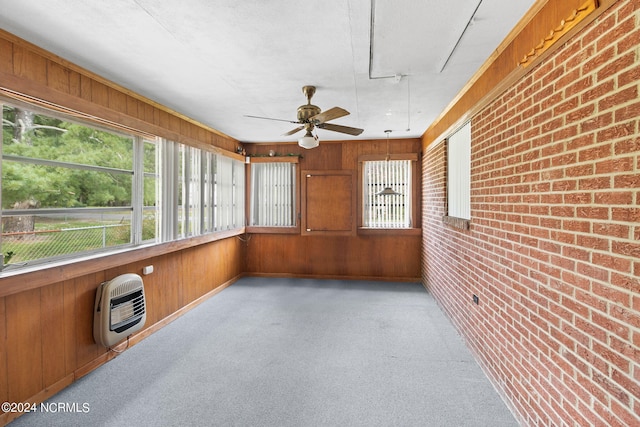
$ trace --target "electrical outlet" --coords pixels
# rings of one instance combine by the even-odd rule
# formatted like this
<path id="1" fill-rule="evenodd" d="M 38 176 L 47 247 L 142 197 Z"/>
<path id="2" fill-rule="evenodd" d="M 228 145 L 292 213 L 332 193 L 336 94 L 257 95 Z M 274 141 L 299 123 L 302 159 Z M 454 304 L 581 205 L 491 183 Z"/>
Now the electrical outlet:
<path id="1" fill-rule="evenodd" d="M 479 297 L 477 295 L 473 294 L 473 301 L 477 306 L 479 303 Z"/>

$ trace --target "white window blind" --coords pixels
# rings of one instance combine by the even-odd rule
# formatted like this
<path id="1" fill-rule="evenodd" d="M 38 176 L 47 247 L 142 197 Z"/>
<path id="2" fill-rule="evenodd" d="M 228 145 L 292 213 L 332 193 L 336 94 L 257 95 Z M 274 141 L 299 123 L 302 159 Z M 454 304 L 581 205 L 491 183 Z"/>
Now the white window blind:
<path id="1" fill-rule="evenodd" d="M 296 168 L 294 163 L 275 162 L 271 163 L 256 163 L 251 166 L 251 192 L 250 215 L 250 225 L 255 226 L 278 227 L 288 227 L 295 226 L 295 174 Z"/>
<path id="2" fill-rule="evenodd" d="M 363 226 L 371 228 L 411 228 L 411 201 L 412 191 L 411 187 L 412 169 L 411 160 L 384 160 L 380 161 L 369 161 L 363 162 Z M 381 195 L 377 194 L 388 187 L 395 191 L 398 195 Z"/>
<path id="3" fill-rule="evenodd" d="M 470 179 L 471 157 L 471 124 L 467 123 L 448 138 L 447 147 L 447 186 L 448 216 L 464 219 L 471 219 L 470 208 Z"/>

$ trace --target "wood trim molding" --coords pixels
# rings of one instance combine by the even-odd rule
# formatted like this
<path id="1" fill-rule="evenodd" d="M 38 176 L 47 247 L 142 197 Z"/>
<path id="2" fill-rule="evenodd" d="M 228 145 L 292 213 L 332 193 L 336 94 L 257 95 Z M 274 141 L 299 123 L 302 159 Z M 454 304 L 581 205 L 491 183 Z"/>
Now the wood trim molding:
<path id="1" fill-rule="evenodd" d="M 286 155 L 264 156 L 258 156 L 254 155 L 252 156 L 247 156 L 247 163 L 299 163 L 299 155 Z"/>
<path id="2" fill-rule="evenodd" d="M 96 255 L 92 257 L 86 257 L 82 259 L 70 260 L 64 263 L 59 263 L 34 267 L 32 270 L 5 271 L 0 274 L 0 298 L 5 296 L 48 285 L 54 282 L 72 279 L 81 276 L 94 273 L 127 264 L 186 249 L 199 245 L 213 242 L 245 234 L 245 228 L 236 230 L 213 233 L 193 238 L 178 240 L 161 244 L 132 248 L 117 253 Z"/>
<path id="3" fill-rule="evenodd" d="M 388 157 L 388 160 L 403 160 L 418 161 L 419 157 L 418 153 L 402 153 L 392 154 L 394 153 L 386 155 L 387 154 L 365 154 L 358 156 L 358 162 L 361 163 L 367 161 L 371 161 L 386 160 Z"/>
<path id="4" fill-rule="evenodd" d="M 30 398 L 26 401 L 21 403 L 27 403 L 31 405 L 38 405 L 38 409 L 40 409 L 39 404 L 45 401 L 73 383 L 74 381 L 74 374 L 68 374 L 60 380 L 49 386 Z M 0 426 L 3 426 L 22 415 L 22 413 L 16 412 L 7 412 L 5 413 L 0 413 Z"/>
<path id="5" fill-rule="evenodd" d="M 169 130 L 165 127 L 118 112 L 84 99 L 60 92 L 47 86 L 0 71 L 0 80 L 4 86 L 0 86 L 0 95 L 18 102 L 30 104 L 40 108 L 47 109 L 94 123 L 100 126 L 104 126 L 137 135 L 162 137 L 176 142 L 210 151 L 240 160 L 245 162 L 245 157 L 235 152 L 227 150 L 205 142 L 186 137 L 179 132 Z M 21 92 L 28 87 L 30 94 Z"/>
<path id="6" fill-rule="evenodd" d="M 253 226 L 247 226 L 245 231 L 249 234 L 300 234 L 299 220 L 298 225 L 293 227 L 273 227 L 259 226 L 261 227 Z"/>
<path id="7" fill-rule="evenodd" d="M 598 0 L 588 0 L 577 9 L 574 9 L 568 17 L 560 21 L 559 25 L 551 29 L 548 35 L 541 39 L 540 43 L 534 47 L 520 60 L 518 64 L 523 67 L 527 67 L 538 57 L 548 50 L 563 36 L 583 20 L 590 14 L 595 11 L 598 6 Z"/>
<path id="8" fill-rule="evenodd" d="M 391 235 L 394 236 L 418 236 L 422 235 L 422 228 L 407 228 L 387 229 L 371 228 L 359 227 L 357 233 L 361 236 Z"/>
<path id="9" fill-rule="evenodd" d="M 427 151 L 432 144 L 437 144 L 462 123 L 468 120 L 526 73 L 531 65 L 537 64 L 553 52 L 561 43 L 594 20 L 614 4 L 617 0 L 586 0 L 595 2 L 597 8 L 561 35 L 545 51 L 538 54 L 525 69 L 518 62 L 536 45 L 548 35 L 548 29 L 560 22 L 574 11 L 582 7 L 584 0 L 539 0 L 535 4 L 492 55 L 427 129 L 421 137 L 423 152 Z"/>
<path id="10" fill-rule="evenodd" d="M 48 60 L 58 64 L 68 69 L 90 78 L 120 92 L 167 113 L 215 134 L 224 138 L 235 141 L 235 139 L 215 129 L 201 123 L 163 105 L 124 87 L 108 80 L 92 72 L 46 50 L 14 35 L 4 30 L 0 29 L 0 37 L 18 46 L 20 46 Z"/>

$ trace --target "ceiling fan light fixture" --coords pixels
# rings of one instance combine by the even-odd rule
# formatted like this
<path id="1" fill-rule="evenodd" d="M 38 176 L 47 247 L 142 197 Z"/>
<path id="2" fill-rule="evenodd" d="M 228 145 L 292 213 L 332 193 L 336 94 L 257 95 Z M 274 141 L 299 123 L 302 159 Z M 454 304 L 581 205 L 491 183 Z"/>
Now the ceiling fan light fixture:
<path id="1" fill-rule="evenodd" d="M 391 196 L 402 195 L 402 194 L 395 191 L 390 187 L 388 186 L 382 190 L 376 193 L 375 194 L 375 195 L 382 196 Z"/>
<path id="2" fill-rule="evenodd" d="M 306 131 L 308 132 L 303 137 L 298 140 L 298 145 L 303 148 L 307 149 L 311 149 L 319 146 L 319 142 L 318 138 L 313 136 L 310 131 Z"/>
<path id="3" fill-rule="evenodd" d="M 327 122 L 351 114 L 346 110 L 339 107 L 334 107 L 327 110 L 323 111 L 317 106 L 311 104 L 311 99 L 316 90 L 315 86 L 308 85 L 303 87 L 303 92 L 307 98 L 307 104 L 297 107 L 297 121 L 249 115 L 244 116 L 248 117 L 269 120 L 283 121 L 302 125 L 282 135 L 287 136 L 292 135 L 304 129 L 308 132 L 301 138 L 298 141 L 299 146 L 308 149 L 314 148 L 319 146 L 319 142 L 318 137 L 311 134 L 311 130 L 315 128 L 356 136 L 362 133 L 363 129 L 329 123 Z"/>
<path id="4" fill-rule="evenodd" d="M 402 195 L 402 193 L 397 192 L 393 190 L 390 186 L 386 185 L 384 189 L 374 194 L 377 196 L 395 196 Z M 386 160 L 385 160 L 387 168 L 387 172 L 388 172 L 388 168 L 390 156 L 389 149 L 389 137 L 392 130 L 385 130 L 384 132 L 386 133 L 387 137 L 387 149 Z"/>

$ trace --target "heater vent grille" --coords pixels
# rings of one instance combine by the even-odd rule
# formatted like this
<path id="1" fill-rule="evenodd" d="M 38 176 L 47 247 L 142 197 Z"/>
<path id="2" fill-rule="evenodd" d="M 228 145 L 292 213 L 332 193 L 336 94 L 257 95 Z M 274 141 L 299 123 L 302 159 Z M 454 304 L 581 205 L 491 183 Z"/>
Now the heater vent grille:
<path id="1" fill-rule="evenodd" d="M 146 304 L 142 279 L 137 274 L 124 274 L 101 284 L 97 291 L 94 315 L 94 338 L 96 342 L 106 347 L 110 347 L 143 327 L 146 319 Z"/>
<path id="2" fill-rule="evenodd" d="M 110 293 L 110 297 L 115 298 L 127 294 L 140 288 L 142 280 L 136 275 L 132 275 L 136 278 L 131 278 L 115 287 L 112 286 L 112 289 Z M 117 277 L 122 277 L 121 275 Z"/>

